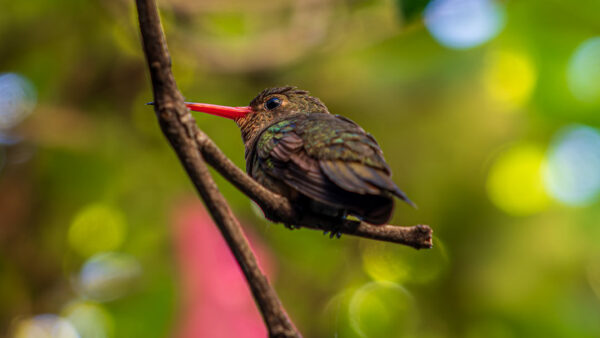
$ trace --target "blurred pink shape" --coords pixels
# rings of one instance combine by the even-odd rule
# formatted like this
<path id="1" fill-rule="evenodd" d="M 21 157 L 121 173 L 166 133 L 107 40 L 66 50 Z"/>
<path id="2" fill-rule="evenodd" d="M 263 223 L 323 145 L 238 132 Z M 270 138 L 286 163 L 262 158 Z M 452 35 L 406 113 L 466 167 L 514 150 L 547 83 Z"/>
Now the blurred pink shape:
<path id="1" fill-rule="evenodd" d="M 258 337 L 263 338 L 267 336 L 267 332 L 242 272 L 217 228 L 202 204 L 195 197 L 183 203 L 178 203 L 173 222 L 176 257 L 179 266 L 180 294 L 180 307 L 174 336 L 180 338 L 208 337 L 215 338 L 245 337 L 250 338 Z M 254 237 L 248 236 L 251 243 L 265 274 L 269 276 L 272 269 L 267 253 Z M 248 229 L 243 230 L 248 235 Z"/>

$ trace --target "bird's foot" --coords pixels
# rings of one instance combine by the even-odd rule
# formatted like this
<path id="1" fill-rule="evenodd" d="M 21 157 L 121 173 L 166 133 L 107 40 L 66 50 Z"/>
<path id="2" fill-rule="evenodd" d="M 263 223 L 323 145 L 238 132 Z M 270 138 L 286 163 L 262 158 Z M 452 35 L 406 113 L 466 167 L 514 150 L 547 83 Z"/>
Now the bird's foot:
<path id="1" fill-rule="evenodd" d="M 329 235 L 329 236 L 332 240 L 335 236 L 337 239 L 341 238 L 342 234 L 341 230 L 337 228 L 332 228 L 332 230 L 324 230 L 323 234 L 326 236 Z"/>
<path id="2" fill-rule="evenodd" d="M 328 229 L 324 230 L 323 234 L 325 235 L 329 235 L 329 236 L 332 240 L 334 237 L 339 239 L 342 235 L 342 231 L 341 230 L 342 226 L 332 226 Z M 347 210 L 342 210 L 337 216 L 336 214 L 336 219 L 342 223 L 346 221 L 348 216 Z"/>
<path id="3" fill-rule="evenodd" d="M 284 226 L 289 229 L 292 230 L 296 229 L 300 229 L 301 227 L 301 226 L 290 224 L 284 223 Z"/>

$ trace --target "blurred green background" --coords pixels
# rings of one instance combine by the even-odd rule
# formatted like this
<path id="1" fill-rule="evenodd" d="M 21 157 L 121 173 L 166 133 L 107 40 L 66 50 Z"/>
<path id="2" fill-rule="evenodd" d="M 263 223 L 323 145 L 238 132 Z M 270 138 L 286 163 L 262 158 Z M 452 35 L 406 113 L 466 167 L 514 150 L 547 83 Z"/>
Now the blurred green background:
<path id="1" fill-rule="evenodd" d="M 398 204 L 393 224 L 430 224 L 435 232 L 433 250 L 419 250 L 346 236 L 334 241 L 312 230 L 291 231 L 265 221 L 249 200 L 216 174 L 216 181 L 238 215 L 291 317 L 306 337 L 600 337 L 600 35 L 600 1 L 384 0 L 193 1 L 161 0 L 160 7 L 179 87 L 189 101 L 244 106 L 264 87 L 295 85 L 324 100 L 331 112 L 351 117 L 379 140 L 399 186 L 420 206 L 418 210 Z M 161 134 L 148 101 L 153 100 L 140 44 L 133 0 L 86 1 L 0 0 L 0 309 L 0 337 L 264 337 L 266 332 L 236 265 L 206 215 L 178 161 Z M 196 115 L 197 122 L 240 167 L 244 167 L 242 141 L 234 122 L 213 116 Z"/>

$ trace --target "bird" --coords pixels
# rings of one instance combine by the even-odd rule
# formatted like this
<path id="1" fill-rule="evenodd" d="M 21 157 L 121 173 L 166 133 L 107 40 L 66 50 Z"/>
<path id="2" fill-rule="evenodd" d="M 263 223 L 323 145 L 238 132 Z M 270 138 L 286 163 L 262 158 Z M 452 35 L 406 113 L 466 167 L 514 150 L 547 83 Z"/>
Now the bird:
<path id="1" fill-rule="evenodd" d="M 391 179 L 391 169 L 384 159 L 382 150 L 374 137 L 353 121 L 340 115 L 331 114 L 325 104 L 319 99 L 310 95 L 308 91 L 291 86 L 264 89 L 247 106 L 233 107 L 202 103 L 185 102 L 190 110 L 232 119 L 240 129 L 245 149 L 246 172 L 259 183 L 271 191 L 287 198 L 298 210 L 315 213 L 321 216 L 346 219 L 350 215 L 369 224 L 378 225 L 386 224 L 392 216 L 394 208 L 394 196 L 415 207 L 417 207 Z"/>

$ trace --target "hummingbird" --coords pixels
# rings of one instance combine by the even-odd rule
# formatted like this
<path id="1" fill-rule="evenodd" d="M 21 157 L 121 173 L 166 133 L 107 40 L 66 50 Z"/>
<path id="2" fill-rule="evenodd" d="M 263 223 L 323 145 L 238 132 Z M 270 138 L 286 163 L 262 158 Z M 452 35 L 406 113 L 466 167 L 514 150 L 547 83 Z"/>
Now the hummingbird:
<path id="1" fill-rule="evenodd" d="M 383 156 L 383 152 L 372 135 L 348 118 L 332 114 L 321 100 L 296 87 L 287 86 L 265 89 L 254 98 L 248 106 L 232 107 L 201 103 L 185 103 L 190 110 L 211 114 L 234 120 L 240 130 L 245 149 L 246 170 L 249 175 L 269 190 L 287 198 L 300 210 L 313 212 L 324 216 L 344 218 L 351 215 L 365 222 L 376 225 L 386 224 L 392 216 L 395 196 L 411 205 L 415 206 L 391 179 L 391 171 Z"/>

